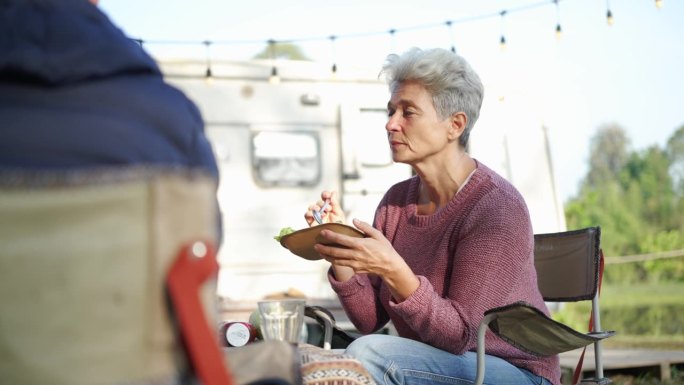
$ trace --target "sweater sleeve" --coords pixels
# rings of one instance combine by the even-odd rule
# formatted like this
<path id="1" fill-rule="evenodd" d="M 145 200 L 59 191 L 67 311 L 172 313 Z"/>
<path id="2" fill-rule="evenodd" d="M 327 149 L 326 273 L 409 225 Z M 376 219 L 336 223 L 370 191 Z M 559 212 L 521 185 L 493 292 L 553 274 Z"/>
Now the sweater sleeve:
<path id="1" fill-rule="evenodd" d="M 346 314 L 360 333 L 364 334 L 368 334 L 378 330 L 384 326 L 390 319 L 387 312 L 381 303 L 379 294 L 381 282 L 379 277 L 366 274 L 356 274 L 349 280 L 345 282 L 336 281 L 331 267 L 328 273 L 328 278 L 332 288 L 337 294 Z M 382 230 L 384 226 L 385 203 L 388 195 L 385 195 L 379 204 L 375 214 L 374 223 L 374 227 Z"/>
<path id="2" fill-rule="evenodd" d="M 359 332 L 363 334 L 369 334 L 380 329 L 389 321 L 389 316 L 380 302 L 378 293 L 381 281 L 379 277 L 366 274 L 355 274 L 350 280 L 343 282 L 337 281 L 334 276 L 331 268 L 328 275 L 331 286 L 338 296 L 346 314 Z"/>
<path id="3" fill-rule="evenodd" d="M 495 189 L 481 199 L 473 207 L 460 230 L 451 235 L 450 243 L 453 247 L 454 262 L 449 275 L 449 284 L 446 297 L 437 293 L 426 277 L 419 276 L 420 286 L 409 298 L 400 303 L 390 302 L 390 307 L 417 336 L 419 340 L 447 351 L 460 354 L 473 348 L 476 343 L 478 326 L 485 310 L 519 299 L 528 299 L 530 289 L 527 284 L 532 256 L 533 239 L 529 215 L 523 200 L 516 194 L 501 194 Z"/>

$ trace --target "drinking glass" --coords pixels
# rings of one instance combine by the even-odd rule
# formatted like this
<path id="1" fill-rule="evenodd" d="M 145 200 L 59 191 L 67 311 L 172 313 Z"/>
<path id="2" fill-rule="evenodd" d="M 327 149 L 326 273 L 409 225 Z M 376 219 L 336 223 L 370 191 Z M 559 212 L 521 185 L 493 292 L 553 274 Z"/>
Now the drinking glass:
<path id="1" fill-rule="evenodd" d="M 298 343 L 304 321 L 304 314 L 305 300 L 301 299 L 285 299 L 279 300 L 258 301 L 258 306 L 261 317 L 261 329 L 262 335 L 265 340 L 277 340 L 286 341 L 294 344 Z"/>

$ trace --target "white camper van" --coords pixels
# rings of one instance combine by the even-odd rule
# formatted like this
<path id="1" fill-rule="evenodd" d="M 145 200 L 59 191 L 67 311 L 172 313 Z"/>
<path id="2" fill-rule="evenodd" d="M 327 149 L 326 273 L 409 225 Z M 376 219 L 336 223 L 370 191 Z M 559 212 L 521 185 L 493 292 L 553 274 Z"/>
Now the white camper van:
<path id="1" fill-rule="evenodd" d="M 202 63 L 165 62 L 160 64 L 168 81 L 184 91 L 200 108 L 219 163 L 220 175 L 219 197 L 223 218 L 223 244 L 220 250 L 220 272 L 217 292 L 224 302 L 257 300 L 266 295 L 292 288 L 302 292 L 309 298 L 334 298 L 326 277 L 327 263 L 304 260 L 292 254 L 273 238 L 284 227 L 305 228 L 304 213 L 309 204 L 317 200 L 324 189 L 340 191 L 341 202 L 349 219 L 356 217 L 372 223 L 374 210 L 382 195 L 391 185 L 410 176 L 410 167 L 392 162 L 384 128 L 389 90 L 376 76 L 340 75 L 335 79 L 318 65 L 301 62 L 279 63 L 279 83 L 270 80 L 271 68 L 267 63 L 228 63 L 212 66 L 212 79 L 205 79 Z"/>
<path id="2" fill-rule="evenodd" d="M 160 63 L 167 80 L 185 92 L 200 108 L 219 163 L 220 174 L 219 199 L 223 217 L 223 242 L 219 256 L 221 268 L 218 283 L 218 294 L 227 312 L 253 308 L 256 301 L 269 294 L 294 289 L 315 300 L 334 301 L 335 296 L 328 284 L 326 274 L 328 263 L 300 259 L 281 246 L 273 237 L 284 227 L 301 228 L 307 225 L 302 217 L 308 205 L 317 200 L 323 189 L 338 191 L 348 219 L 357 218 L 372 223 L 374 210 L 385 191 L 393 184 L 411 176 L 412 171 L 406 164 L 393 164 L 386 140 L 386 105 L 389 95 L 387 84 L 377 79 L 377 73 L 337 73 L 335 79 L 327 67 L 307 62 L 276 62 L 277 79 L 272 78 L 274 62 L 212 63 L 211 78 L 205 78 L 206 64 L 201 62 L 165 62 Z M 484 112 L 472 135 L 474 156 L 513 181 L 528 199 L 536 232 L 559 231 L 565 229 L 555 192 L 546 143 L 540 125 L 532 132 L 516 128 L 517 137 L 527 141 L 521 150 L 511 150 L 501 129 L 489 130 L 481 125 L 498 126 L 496 118 L 484 119 Z M 505 111 L 495 111 L 498 119 L 506 120 Z M 524 156 L 516 164 L 516 152 Z"/>

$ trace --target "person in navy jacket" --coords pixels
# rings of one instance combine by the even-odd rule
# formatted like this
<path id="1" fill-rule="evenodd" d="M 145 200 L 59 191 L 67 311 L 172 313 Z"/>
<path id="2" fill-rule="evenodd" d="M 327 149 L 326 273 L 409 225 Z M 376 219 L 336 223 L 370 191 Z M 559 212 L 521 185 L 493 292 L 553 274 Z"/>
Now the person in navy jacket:
<path id="1" fill-rule="evenodd" d="M 128 165 L 179 166 L 204 170 L 218 179 L 218 169 L 211 145 L 204 133 L 204 124 L 198 108 L 181 92 L 165 82 L 157 65 L 138 43 L 124 35 L 91 0 L 1 0 L 0 5 L 0 167 L 27 169 L 78 169 L 94 167 Z"/>

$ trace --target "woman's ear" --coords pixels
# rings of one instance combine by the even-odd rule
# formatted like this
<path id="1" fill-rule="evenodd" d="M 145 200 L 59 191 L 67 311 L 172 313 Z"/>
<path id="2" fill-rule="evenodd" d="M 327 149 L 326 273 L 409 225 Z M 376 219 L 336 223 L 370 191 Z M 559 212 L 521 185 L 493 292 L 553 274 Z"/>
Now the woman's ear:
<path id="1" fill-rule="evenodd" d="M 456 112 L 450 116 L 450 128 L 448 136 L 449 140 L 452 141 L 457 140 L 461 136 L 465 129 L 468 121 L 467 115 L 463 112 Z"/>

